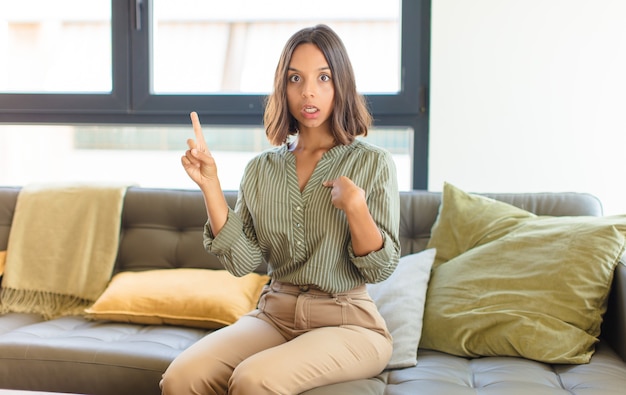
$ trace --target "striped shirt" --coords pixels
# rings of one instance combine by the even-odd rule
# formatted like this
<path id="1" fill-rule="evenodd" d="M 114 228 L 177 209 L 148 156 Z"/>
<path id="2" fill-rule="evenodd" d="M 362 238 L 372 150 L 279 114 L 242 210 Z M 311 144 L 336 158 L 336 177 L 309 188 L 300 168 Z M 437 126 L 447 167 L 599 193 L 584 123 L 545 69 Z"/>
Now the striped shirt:
<path id="1" fill-rule="evenodd" d="M 358 139 L 349 145 L 337 145 L 323 155 L 302 192 L 299 188 L 294 155 L 285 145 L 268 150 L 258 155 L 247 165 L 241 183 L 235 208 L 229 210 L 227 221 L 217 236 L 213 237 L 208 221 L 204 234 L 204 245 L 206 250 L 216 255 L 228 271 L 237 276 L 242 276 L 253 271 L 265 261 L 268 265 L 268 274 L 275 280 L 300 285 L 314 285 L 327 292 L 343 292 L 362 284 L 379 282 L 390 276 L 397 266 L 400 254 L 399 231 L 399 197 L 395 165 L 388 151 Z M 364 256 L 355 256 L 351 245 L 348 224 L 343 211 L 335 208 L 331 202 L 330 188 L 322 186 L 322 182 L 345 176 L 364 190 L 369 210 L 382 235 L 383 247 Z"/>

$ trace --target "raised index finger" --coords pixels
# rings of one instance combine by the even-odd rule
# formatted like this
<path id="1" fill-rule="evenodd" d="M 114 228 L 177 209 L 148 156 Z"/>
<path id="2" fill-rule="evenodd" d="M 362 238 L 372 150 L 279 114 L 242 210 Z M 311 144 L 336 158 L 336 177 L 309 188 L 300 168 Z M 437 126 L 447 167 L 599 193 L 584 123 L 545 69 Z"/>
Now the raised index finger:
<path id="1" fill-rule="evenodd" d="M 201 125 L 199 119 L 198 115 L 195 111 L 190 113 L 190 116 L 192 123 L 196 140 L 196 147 L 199 151 L 206 152 L 207 148 L 205 140 L 202 131 Z"/>

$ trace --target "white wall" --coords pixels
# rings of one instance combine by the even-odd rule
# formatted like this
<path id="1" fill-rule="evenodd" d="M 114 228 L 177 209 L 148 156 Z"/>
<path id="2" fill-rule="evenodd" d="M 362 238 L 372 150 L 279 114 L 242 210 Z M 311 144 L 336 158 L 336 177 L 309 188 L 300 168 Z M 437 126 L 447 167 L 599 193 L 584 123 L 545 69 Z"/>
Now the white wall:
<path id="1" fill-rule="evenodd" d="M 568 191 L 589 192 L 603 199 L 605 214 L 621 214 L 626 212 L 626 0 L 432 0 L 431 88 L 429 190 L 441 190 L 444 180 L 470 192 Z"/>

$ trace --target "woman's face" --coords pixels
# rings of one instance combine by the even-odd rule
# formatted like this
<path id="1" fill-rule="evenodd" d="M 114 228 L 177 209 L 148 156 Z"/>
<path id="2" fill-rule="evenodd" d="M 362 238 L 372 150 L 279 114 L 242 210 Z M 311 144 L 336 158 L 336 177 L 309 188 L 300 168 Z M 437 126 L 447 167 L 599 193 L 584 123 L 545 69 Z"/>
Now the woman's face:
<path id="1" fill-rule="evenodd" d="M 290 113 L 297 121 L 300 129 L 325 127 L 330 131 L 330 119 L 333 110 L 334 92 L 334 84 L 328 62 L 319 48 L 315 44 L 305 43 L 297 46 L 292 55 L 287 74 L 287 100 Z"/>

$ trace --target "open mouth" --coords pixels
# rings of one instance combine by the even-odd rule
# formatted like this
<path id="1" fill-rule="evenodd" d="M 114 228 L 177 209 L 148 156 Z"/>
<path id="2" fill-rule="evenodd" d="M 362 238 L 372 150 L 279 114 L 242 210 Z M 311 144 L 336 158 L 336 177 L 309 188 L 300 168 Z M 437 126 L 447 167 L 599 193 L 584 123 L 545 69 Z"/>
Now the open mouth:
<path id="1" fill-rule="evenodd" d="M 304 112 L 311 114 L 312 114 L 318 111 L 318 108 L 316 107 L 311 106 L 307 106 L 304 108 Z"/>

